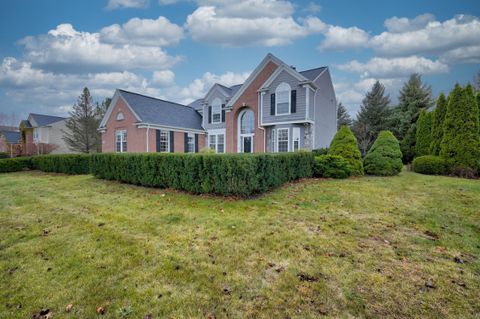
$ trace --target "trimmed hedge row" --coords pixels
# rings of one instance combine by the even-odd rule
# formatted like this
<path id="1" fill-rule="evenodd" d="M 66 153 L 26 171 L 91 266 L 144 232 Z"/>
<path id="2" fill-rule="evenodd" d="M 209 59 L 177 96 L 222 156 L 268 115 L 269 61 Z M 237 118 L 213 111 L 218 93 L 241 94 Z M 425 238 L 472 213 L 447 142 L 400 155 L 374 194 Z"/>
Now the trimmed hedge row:
<path id="1" fill-rule="evenodd" d="M 59 154 L 57 155 L 46 155 L 36 156 L 31 158 L 32 162 L 32 168 L 40 170 L 45 172 L 49 172 L 62 173 L 74 175 L 83 174 L 90 174 L 90 164 L 91 154 Z"/>
<path id="2" fill-rule="evenodd" d="M 430 175 L 445 175 L 448 171 L 448 166 L 444 158 L 439 156 L 429 155 L 424 156 L 416 157 L 413 161 L 412 165 L 413 171 L 418 173 Z"/>
<path id="3" fill-rule="evenodd" d="M 211 193 L 223 195 L 249 196 L 255 193 L 261 193 L 287 182 L 313 175 L 314 154 L 307 152 L 296 152 L 281 154 L 161 154 L 157 153 L 129 154 L 92 154 L 91 159 L 92 173 L 98 178 L 119 181 L 143 186 L 179 189 L 194 193 Z"/>
<path id="4" fill-rule="evenodd" d="M 346 178 L 352 175 L 352 167 L 348 161 L 342 157 L 337 155 L 321 155 L 316 157 L 315 156 L 314 176 L 318 177 L 333 178 Z"/>
<path id="5" fill-rule="evenodd" d="M 27 169 L 31 169 L 32 167 L 31 157 L 18 157 L 14 158 L 0 159 L 0 173 L 4 173 L 20 171 Z"/>

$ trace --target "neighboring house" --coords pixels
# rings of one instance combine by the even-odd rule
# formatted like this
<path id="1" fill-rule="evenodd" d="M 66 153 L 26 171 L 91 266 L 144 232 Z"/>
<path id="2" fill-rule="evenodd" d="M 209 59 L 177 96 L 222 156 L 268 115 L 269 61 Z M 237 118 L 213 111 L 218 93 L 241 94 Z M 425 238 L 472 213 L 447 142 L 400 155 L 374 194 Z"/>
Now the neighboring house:
<path id="1" fill-rule="evenodd" d="M 220 153 L 287 152 L 303 149 L 313 149 L 328 147 L 336 131 L 336 98 L 328 67 L 322 67 L 299 72 L 269 53 L 256 68 L 244 83 L 228 87 L 218 84 L 213 85 L 204 98 L 192 102 L 188 107 L 174 103 L 120 90 L 117 90 L 112 101 L 112 105 L 102 121 L 100 128 L 104 152 L 122 151 L 137 152 L 150 151 L 181 152 L 187 150 L 187 142 L 182 149 L 182 141 L 191 140 L 195 136 L 195 150 L 206 146 Z M 179 145 L 179 147 L 166 147 L 167 143 Z M 123 143 L 134 146 L 123 148 Z M 180 133 L 184 133 L 183 140 Z"/>
<path id="2" fill-rule="evenodd" d="M 22 146 L 21 135 L 19 131 L 14 127 L 0 127 L 0 153 L 8 153 L 10 157 L 14 157 L 20 155 L 22 151 Z"/>
<path id="3" fill-rule="evenodd" d="M 20 121 L 20 129 L 23 146 L 23 151 L 24 155 L 47 154 L 53 154 L 74 153 L 68 147 L 63 138 L 66 127 L 66 118 L 54 116 L 30 113 L 27 120 Z"/>

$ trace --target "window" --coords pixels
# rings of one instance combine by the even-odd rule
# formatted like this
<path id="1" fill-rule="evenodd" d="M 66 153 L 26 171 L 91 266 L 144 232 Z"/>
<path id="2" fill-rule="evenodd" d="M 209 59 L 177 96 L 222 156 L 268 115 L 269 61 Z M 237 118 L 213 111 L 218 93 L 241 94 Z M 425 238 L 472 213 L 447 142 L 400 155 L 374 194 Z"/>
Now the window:
<path id="1" fill-rule="evenodd" d="M 223 134 L 209 134 L 209 148 L 217 152 L 218 153 L 224 153 L 225 149 L 225 135 Z"/>
<path id="2" fill-rule="evenodd" d="M 281 129 L 277 129 L 277 151 L 280 152 L 288 152 L 289 148 L 289 129 L 287 128 L 283 128 Z"/>
<path id="3" fill-rule="evenodd" d="M 169 142 L 170 133 L 169 131 L 161 130 L 160 133 L 160 152 L 169 152 L 170 148 L 169 147 Z"/>
<path id="4" fill-rule="evenodd" d="M 300 146 L 300 128 L 298 127 L 294 127 L 292 131 L 293 138 L 293 151 L 295 151 L 299 150 Z"/>
<path id="5" fill-rule="evenodd" d="M 253 153 L 254 149 L 254 137 L 255 127 L 254 112 L 250 109 L 246 109 L 240 114 L 239 133 L 239 143 L 238 141 L 239 152 L 244 153 Z"/>
<path id="6" fill-rule="evenodd" d="M 190 153 L 194 153 L 195 151 L 195 138 L 194 134 L 190 133 L 188 133 L 187 138 L 187 152 Z"/>
<path id="7" fill-rule="evenodd" d="M 38 130 L 39 129 L 35 128 L 33 130 L 33 138 L 35 142 L 38 141 L 39 137 Z"/>
<path id="8" fill-rule="evenodd" d="M 124 114 L 122 112 L 118 112 L 116 118 L 117 121 L 120 121 L 125 119 Z"/>
<path id="9" fill-rule="evenodd" d="M 279 115 L 290 114 L 290 94 L 291 96 L 290 89 L 291 91 L 290 85 L 284 82 L 282 82 L 276 89 L 275 96 L 276 94 L 276 114 Z"/>
<path id="10" fill-rule="evenodd" d="M 127 132 L 126 130 L 122 130 L 120 131 L 116 131 L 116 152 L 126 152 L 127 150 Z"/>
<path id="11" fill-rule="evenodd" d="M 221 121 L 221 116 L 222 110 L 221 101 L 219 98 L 215 98 L 212 104 L 212 123 L 220 123 Z"/>

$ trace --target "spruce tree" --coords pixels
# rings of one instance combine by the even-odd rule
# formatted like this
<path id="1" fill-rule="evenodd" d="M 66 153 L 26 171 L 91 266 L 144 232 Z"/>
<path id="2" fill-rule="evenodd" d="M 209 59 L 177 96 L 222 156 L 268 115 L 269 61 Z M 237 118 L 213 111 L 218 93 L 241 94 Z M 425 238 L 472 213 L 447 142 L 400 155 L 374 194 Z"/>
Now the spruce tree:
<path id="1" fill-rule="evenodd" d="M 480 155 L 479 113 L 478 105 L 475 100 L 472 86 L 468 85 L 463 89 L 457 83 L 449 98 L 447 108 L 444 124 L 444 136 L 441 145 L 440 155 L 452 166 L 454 171 L 466 169 L 478 170 Z"/>
<path id="2" fill-rule="evenodd" d="M 366 154 L 368 150 L 380 132 L 388 127 L 388 121 L 391 111 L 389 107 L 390 99 L 388 95 L 385 95 L 385 87 L 378 81 L 376 81 L 369 92 L 367 92 L 365 98 L 364 98 L 356 119 L 353 126 L 353 130 L 359 142 L 360 149 L 362 154 Z M 366 131 L 365 128 L 369 128 Z"/>
<path id="3" fill-rule="evenodd" d="M 399 142 L 390 131 L 382 131 L 370 149 L 364 160 L 364 168 L 366 173 L 370 175 L 389 176 L 394 176 L 401 172 L 403 167 L 402 158 Z"/>
<path id="4" fill-rule="evenodd" d="M 347 110 L 344 105 L 340 102 L 339 101 L 337 108 L 337 128 L 338 130 L 341 126 L 346 125 L 350 127 L 352 124 L 352 120 Z"/>
<path id="5" fill-rule="evenodd" d="M 433 113 L 432 128 L 432 141 L 430 147 L 430 154 L 435 155 L 439 155 L 440 151 L 440 145 L 443 138 L 443 125 L 445 117 L 447 105 L 447 100 L 445 96 L 442 91 L 439 96 L 437 100 L 436 107 Z"/>
<path id="6" fill-rule="evenodd" d="M 71 151 L 84 153 L 90 153 L 98 151 L 101 147 L 101 135 L 97 130 L 100 121 L 91 97 L 89 90 L 85 87 L 73 107 L 73 110 L 69 113 L 70 117 L 66 120 L 66 128 L 68 129 L 63 131 L 63 138 Z"/>
<path id="7" fill-rule="evenodd" d="M 424 108 L 420 113 L 417 123 L 416 128 L 415 156 L 430 155 L 430 146 L 432 142 L 432 112 L 427 112 Z"/>
<path id="8" fill-rule="evenodd" d="M 357 140 L 351 130 L 346 126 L 342 126 L 337 132 L 332 141 L 328 151 L 328 155 L 338 155 L 342 157 L 349 162 L 352 167 L 352 175 L 363 175 L 364 173 L 361 153 L 360 152 L 358 147 Z"/>

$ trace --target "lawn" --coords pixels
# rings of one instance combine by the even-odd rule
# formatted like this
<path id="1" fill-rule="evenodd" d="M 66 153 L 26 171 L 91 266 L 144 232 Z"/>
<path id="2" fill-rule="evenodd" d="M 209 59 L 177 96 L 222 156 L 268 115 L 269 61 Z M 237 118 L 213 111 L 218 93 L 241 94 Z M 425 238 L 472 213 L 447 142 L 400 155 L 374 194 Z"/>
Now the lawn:
<path id="1" fill-rule="evenodd" d="M 30 318 L 42 308 L 48 308 L 55 318 L 268 318 L 368 317 L 416 318 L 479 318 L 480 307 L 480 181 L 422 175 L 406 172 L 397 177 L 382 178 L 368 177 L 340 180 L 307 180 L 290 184 L 254 199 L 244 200 L 211 196 L 198 196 L 168 190 L 150 189 L 100 180 L 87 175 L 70 176 L 28 172 L 0 174 L 0 318 Z M 95 312 L 99 305 L 106 310 L 102 317 Z M 69 303 L 74 306 L 68 314 L 65 309 Z"/>

